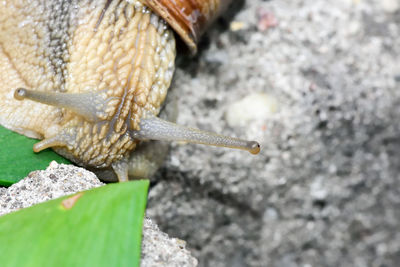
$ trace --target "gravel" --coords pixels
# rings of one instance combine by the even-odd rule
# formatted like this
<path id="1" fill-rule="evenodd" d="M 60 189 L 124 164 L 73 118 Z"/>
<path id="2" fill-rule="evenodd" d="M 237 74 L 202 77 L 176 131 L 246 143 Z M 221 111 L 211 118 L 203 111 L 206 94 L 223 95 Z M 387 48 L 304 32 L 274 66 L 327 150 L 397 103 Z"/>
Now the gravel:
<path id="1" fill-rule="evenodd" d="M 226 134 L 260 141 L 262 152 L 256 156 L 240 151 L 192 145 L 173 144 L 167 160 L 153 181 L 149 196 L 148 215 L 168 234 L 186 240 L 189 248 L 198 259 L 200 266 L 396 266 L 400 260 L 400 123 L 400 15 L 397 1 L 361 0 L 279 0 L 265 1 L 247 0 L 244 6 L 228 19 L 220 19 L 203 40 L 199 55 L 193 59 L 181 58 L 172 89 L 180 94 L 178 123 Z M 267 109 L 260 115 L 254 107 L 242 109 L 254 115 L 235 116 L 235 105 L 248 96 L 262 94 L 275 101 L 276 109 Z"/>
<path id="2" fill-rule="evenodd" d="M 96 176 L 96 175 L 84 169 L 75 167 L 71 165 L 59 164 L 58 165 L 54 160 L 45 171 L 33 171 L 26 178 L 15 184 L 7 188 L 0 188 L 0 215 L 2 215 L 46 201 L 64 196 L 73 194 L 77 192 L 91 189 L 104 185 Z"/>

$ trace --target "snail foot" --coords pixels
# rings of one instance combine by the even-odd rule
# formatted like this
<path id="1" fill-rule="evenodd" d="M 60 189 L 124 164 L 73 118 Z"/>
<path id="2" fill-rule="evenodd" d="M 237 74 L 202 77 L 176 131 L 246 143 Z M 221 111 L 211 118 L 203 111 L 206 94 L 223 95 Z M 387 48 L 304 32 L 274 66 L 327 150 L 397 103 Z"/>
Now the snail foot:
<path id="1" fill-rule="evenodd" d="M 101 119 L 104 119 L 107 101 L 101 96 L 101 92 L 77 93 L 46 92 L 40 91 L 36 91 L 23 88 L 17 88 L 14 93 L 14 99 L 21 100 L 28 99 L 33 101 L 42 103 L 48 105 L 55 106 L 61 108 L 65 108 L 83 117 L 88 121 L 97 121 Z"/>
<path id="2" fill-rule="evenodd" d="M 121 159 L 121 160 L 113 162 L 111 165 L 114 171 L 117 176 L 119 182 L 126 182 L 129 180 L 128 177 L 128 162 L 126 158 Z"/>

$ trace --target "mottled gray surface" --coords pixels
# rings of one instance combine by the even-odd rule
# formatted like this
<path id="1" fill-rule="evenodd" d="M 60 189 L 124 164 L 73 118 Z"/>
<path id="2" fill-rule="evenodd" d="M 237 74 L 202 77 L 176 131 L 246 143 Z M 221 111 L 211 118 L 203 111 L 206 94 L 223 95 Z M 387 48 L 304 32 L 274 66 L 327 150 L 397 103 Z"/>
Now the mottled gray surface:
<path id="1" fill-rule="evenodd" d="M 153 181 L 150 193 L 148 215 L 168 234 L 185 240 L 201 266 L 394 266 L 400 262 L 400 73 L 400 12 L 397 0 L 279 0 L 265 1 L 247 0 L 245 6 L 233 19 L 232 29 L 224 19 L 210 31 L 203 44 L 200 55 L 193 61 L 183 60 L 176 74 L 173 89 L 180 91 L 178 123 L 260 141 L 263 150 L 259 156 L 253 156 L 245 152 L 199 146 L 174 144 L 165 164 Z M 247 122 L 248 127 L 240 127 L 226 120 L 225 112 L 247 95 L 261 93 L 276 100 L 277 109 Z M 277 27 L 264 27 L 273 21 L 276 17 Z"/>
<path id="2" fill-rule="evenodd" d="M 141 265 L 143 267 L 194 267 L 198 265 L 198 261 L 190 253 L 186 248 L 186 242 L 176 238 L 171 238 L 166 234 L 160 231 L 157 225 L 149 218 L 145 218 L 143 225 L 142 256 Z"/>
<path id="3" fill-rule="evenodd" d="M 28 177 L 15 184 L 8 188 L 0 188 L 0 215 L 1 215 L 42 202 L 52 199 L 97 187 L 104 185 L 94 174 L 84 169 L 70 165 L 58 164 L 53 161 L 46 170 L 31 172 Z M 148 218 L 144 219 L 143 226 L 142 257 L 141 266 L 152 267 L 161 266 L 184 267 L 190 267 L 197 266 L 197 260 L 191 256 L 189 251 L 185 247 L 185 242 L 175 238 L 171 238 L 166 234 L 160 231 L 155 223 Z"/>
<path id="4" fill-rule="evenodd" d="M 46 201 L 75 193 L 104 185 L 96 176 L 96 175 L 84 169 L 73 166 L 73 165 L 58 164 L 54 160 L 45 171 L 41 170 L 31 172 L 28 176 L 19 182 L 7 188 L 0 187 L 0 215 L 2 215 Z"/>

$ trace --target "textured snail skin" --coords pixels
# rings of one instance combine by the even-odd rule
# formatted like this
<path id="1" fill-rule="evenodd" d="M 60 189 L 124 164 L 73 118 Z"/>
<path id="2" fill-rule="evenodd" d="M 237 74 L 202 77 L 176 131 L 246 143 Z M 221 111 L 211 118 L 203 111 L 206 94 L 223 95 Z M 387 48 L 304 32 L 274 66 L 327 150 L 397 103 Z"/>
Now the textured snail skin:
<path id="1" fill-rule="evenodd" d="M 161 153 L 148 153 L 156 148 L 151 145 L 146 146 L 140 141 L 161 140 L 182 141 L 242 149 L 257 155 L 260 149 L 257 142 L 237 139 L 176 125 L 156 118 L 164 101 L 174 72 L 175 42 L 173 34 L 166 23 L 157 14 L 169 21 L 194 53 L 196 40 L 205 27 L 230 0 L 99 0 L 95 1 L 89 0 L 14 0 L 0 2 L 0 124 L 24 135 L 43 140 L 33 146 L 35 153 L 51 147 L 58 153 L 78 164 L 102 172 L 115 172 L 119 181 L 128 181 L 128 174 L 134 176 L 149 176 L 155 169 Z M 131 153 L 139 143 L 140 147 L 136 153 Z M 178 26 L 182 26 L 184 30 L 180 31 Z"/>
<path id="2" fill-rule="evenodd" d="M 145 114 L 157 115 L 167 92 L 174 71 L 175 43 L 172 33 L 163 20 L 137 1 L 46 1 L 1 1 L 0 10 L 0 124 L 28 136 L 43 139 L 34 149 L 38 151 L 48 147 L 56 146 L 56 151 L 77 163 L 84 166 L 105 167 L 125 157 L 135 148 L 136 142 L 130 135 L 129 131 L 138 130 L 140 118 Z M 77 109 L 42 104 L 27 100 L 18 102 L 13 96 L 14 90 L 20 87 L 42 92 L 50 92 L 70 94 L 81 97 L 81 101 L 73 103 Z M 47 98 L 40 102 L 46 103 Z"/>

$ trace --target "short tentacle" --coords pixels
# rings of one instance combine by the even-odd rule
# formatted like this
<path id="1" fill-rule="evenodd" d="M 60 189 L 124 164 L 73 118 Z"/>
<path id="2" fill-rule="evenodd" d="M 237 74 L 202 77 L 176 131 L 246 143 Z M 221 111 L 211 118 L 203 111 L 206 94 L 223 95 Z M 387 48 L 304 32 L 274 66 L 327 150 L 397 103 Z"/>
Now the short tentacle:
<path id="1" fill-rule="evenodd" d="M 60 139 L 58 136 L 53 136 L 55 137 L 48 138 L 41 141 L 35 144 L 34 143 L 33 150 L 35 152 L 39 152 L 45 149 L 58 146 L 66 146 L 67 144 L 61 140 Z"/>

